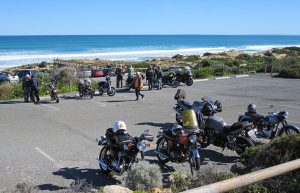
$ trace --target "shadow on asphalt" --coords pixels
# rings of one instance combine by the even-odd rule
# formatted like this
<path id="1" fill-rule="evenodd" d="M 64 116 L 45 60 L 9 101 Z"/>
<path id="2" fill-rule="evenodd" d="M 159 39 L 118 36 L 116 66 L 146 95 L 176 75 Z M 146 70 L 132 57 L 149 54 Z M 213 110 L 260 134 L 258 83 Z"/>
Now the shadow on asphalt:
<path id="1" fill-rule="evenodd" d="M 161 123 L 147 122 L 140 122 L 142 123 L 138 123 L 134 125 L 146 125 L 156 127 L 165 128 L 163 129 L 171 128 L 173 128 L 171 127 L 175 124 L 173 123 Z"/>
<path id="2" fill-rule="evenodd" d="M 114 103 L 114 102 L 118 103 L 123 102 L 136 101 L 135 99 L 128 99 L 126 100 L 115 100 L 107 101 L 105 102 L 110 102 Z"/>
<path id="3" fill-rule="evenodd" d="M 50 184 L 42 184 L 35 187 L 39 190 L 41 190 L 56 191 L 64 189 L 66 189 L 69 187 L 61 187 L 56 185 Z"/>
<path id="4" fill-rule="evenodd" d="M 201 162 L 203 163 L 211 161 L 216 162 L 217 162 L 217 165 L 225 165 L 229 163 L 234 163 L 241 157 L 237 156 L 231 156 L 223 155 L 223 154 L 218 152 L 214 150 L 206 149 L 201 149 L 200 152 L 201 158 Z"/>
<path id="5" fill-rule="evenodd" d="M 1 101 L 0 104 L 15 104 L 26 103 L 24 101 Z"/>

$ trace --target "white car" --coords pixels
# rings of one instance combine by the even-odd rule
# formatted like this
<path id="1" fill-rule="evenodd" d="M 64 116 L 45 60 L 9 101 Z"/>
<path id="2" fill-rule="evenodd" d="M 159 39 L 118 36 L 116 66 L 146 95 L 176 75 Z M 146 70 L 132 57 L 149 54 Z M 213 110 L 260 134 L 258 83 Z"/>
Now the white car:
<path id="1" fill-rule="evenodd" d="M 13 83 L 17 83 L 19 82 L 19 78 L 18 75 L 11 75 L 10 73 L 6 72 L 0 72 L 0 82 L 6 82 Z"/>

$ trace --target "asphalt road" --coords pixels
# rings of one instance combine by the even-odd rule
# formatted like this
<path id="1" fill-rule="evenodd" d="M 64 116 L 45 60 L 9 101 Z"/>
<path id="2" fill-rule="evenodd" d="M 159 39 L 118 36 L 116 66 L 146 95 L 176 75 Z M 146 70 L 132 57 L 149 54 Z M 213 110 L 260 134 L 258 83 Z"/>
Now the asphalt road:
<path id="1" fill-rule="evenodd" d="M 11 189 L 18 183 L 26 182 L 36 185 L 42 190 L 50 191 L 59 190 L 69 186 L 75 180 L 84 178 L 95 186 L 118 183 L 114 177 L 103 176 L 99 171 L 96 159 L 100 149 L 97 145 L 95 139 L 104 134 L 106 129 L 112 126 L 117 119 L 126 121 L 128 132 L 138 137 L 145 129 L 149 129 L 155 137 L 159 128 L 171 126 L 175 121 L 175 113 L 171 110 L 175 103 L 173 97 L 177 89 L 167 87 L 159 91 L 142 91 L 146 97 L 139 101 L 134 101 L 136 94 L 120 91 L 113 97 L 96 95 L 93 99 L 80 99 L 73 94 L 62 98 L 59 104 L 50 102 L 48 98 L 42 100 L 40 105 L 36 105 L 20 101 L 0 102 L 0 192 Z M 283 108 L 289 111 L 290 124 L 300 126 L 300 80 L 273 78 L 263 75 L 252 75 L 247 77 L 195 82 L 190 88 L 184 85 L 180 87 L 186 90 L 187 96 L 190 101 L 198 100 L 203 96 L 212 96 L 222 102 L 223 112 L 218 114 L 229 124 L 235 123 L 239 114 L 243 114 L 249 103 L 255 103 L 260 113 L 265 114 L 272 111 L 277 107 Z M 202 172 L 207 169 L 228 170 L 239 157 L 232 151 L 226 150 L 221 154 L 222 149 L 210 145 L 207 149 L 201 151 L 202 161 Z M 162 167 L 164 174 L 177 170 L 183 172 L 189 172 L 189 165 L 168 163 L 166 167 Z M 146 159 L 154 163 L 158 163 L 152 149 L 146 153 Z"/>

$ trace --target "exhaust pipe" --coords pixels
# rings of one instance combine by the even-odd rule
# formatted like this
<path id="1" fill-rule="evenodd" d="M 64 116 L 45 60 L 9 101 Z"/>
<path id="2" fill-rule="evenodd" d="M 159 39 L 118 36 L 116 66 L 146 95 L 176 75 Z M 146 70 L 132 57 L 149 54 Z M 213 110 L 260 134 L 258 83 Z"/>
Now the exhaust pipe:
<path id="1" fill-rule="evenodd" d="M 104 170 L 107 170 L 108 169 L 108 165 L 103 161 L 99 159 L 97 159 L 98 163 L 102 166 Z"/>
<path id="2" fill-rule="evenodd" d="M 153 151 L 160 156 L 164 157 L 165 159 L 169 159 L 169 156 L 166 155 L 156 150 Z"/>

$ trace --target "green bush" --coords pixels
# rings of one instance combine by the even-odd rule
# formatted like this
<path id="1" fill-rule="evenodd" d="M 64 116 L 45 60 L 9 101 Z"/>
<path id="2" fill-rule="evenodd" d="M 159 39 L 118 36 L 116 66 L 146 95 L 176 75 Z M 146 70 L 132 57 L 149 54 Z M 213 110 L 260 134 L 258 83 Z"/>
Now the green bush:
<path id="1" fill-rule="evenodd" d="M 193 78 L 208 78 L 212 76 L 213 76 L 213 72 L 212 68 L 208 67 L 204 68 L 193 69 Z"/>
<path id="2" fill-rule="evenodd" d="M 124 178 L 123 185 L 124 185 L 130 189 L 135 190 L 144 190 L 148 191 L 154 188 L 158 188 L 162 187 L 162 173 L 158 165 L 152 164 L 148 162 L 144 161 L 140 161 L 132 166 L 131 169 L 124 174 Z"/>
<path id="3" fill-rule="evenodd" d="M 199 60 L 199 56 L 195 55 L 189 55 L 191 56 L 186 56 L 188 57 L 184 60 L 190 62 L 195 62 Z"/>
<path id="4" fill-rule="evenodd" d="M 176 172 L 175 172 L 171 174 L 171 178 L 172 178 L 171 182 L 171 186 L 170 187 L 172 191 L 173 192 L 175 193 L 184 191 L 185 190 L 189 189 L 189 187 L 191 182 L 191 178 L 189 176 L 185 176 L 180 173 Z"/>
<path id="5" fill-rule="evenodd" d="M 242 53 L 244 54 L 240 54 L 235 58 L 238 59 L 246 61 L 250 60 L 252 57 L 248 54 Z"/>

